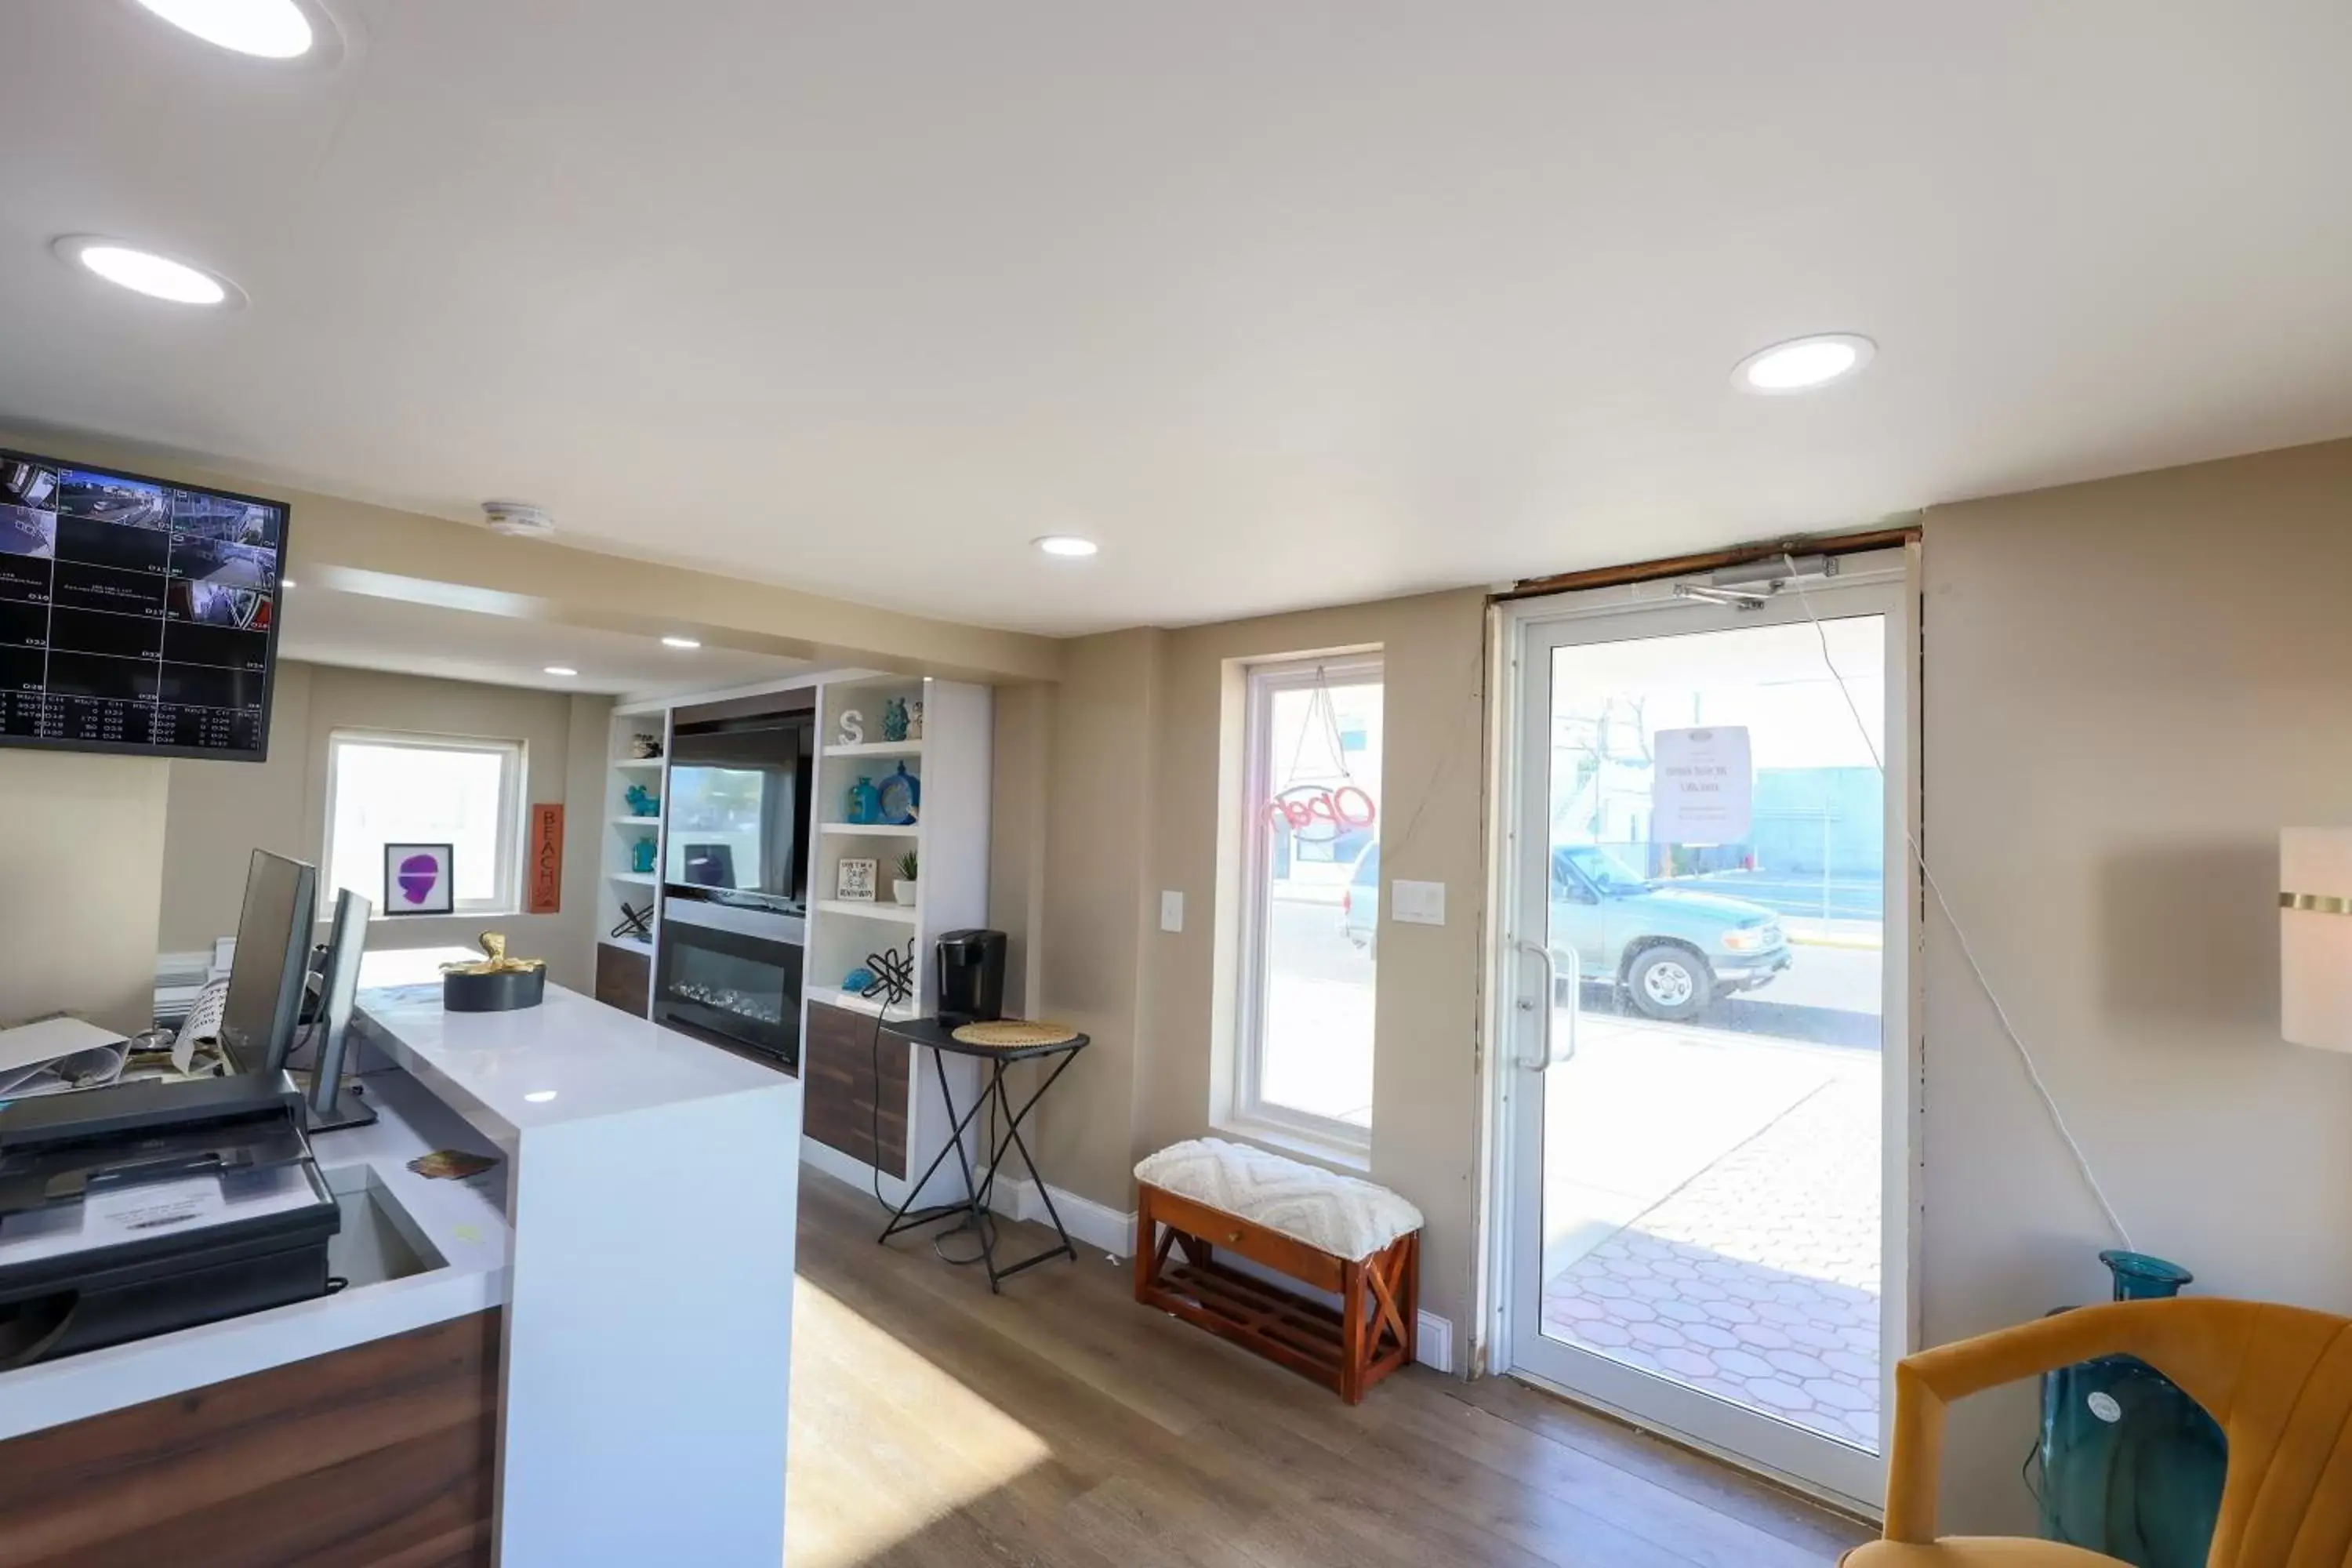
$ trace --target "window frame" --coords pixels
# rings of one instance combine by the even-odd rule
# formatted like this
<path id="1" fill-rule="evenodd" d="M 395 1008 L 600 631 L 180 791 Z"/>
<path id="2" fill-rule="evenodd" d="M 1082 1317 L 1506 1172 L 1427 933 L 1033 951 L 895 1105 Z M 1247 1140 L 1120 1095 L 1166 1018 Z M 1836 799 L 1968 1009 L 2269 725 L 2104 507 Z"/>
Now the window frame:
<path id="1" fill-rule="evenodd" d="M 1372 1128 L 1272 1102 L 1262 1099 L 1265 970 L 1271 878 L 1268 874 L 1272 826 L 1265 805 L 1271 798 L 1273 762 L 1269 742 L 1273 698 L 1278 693 L 1314 688 L 1318 677 L 1330 686 L 1376 682 L 1381 687 L 1385 739 L 1385 662 L 1378 647 L 1331 654 L 1288 656 L 1252 661 L 1244 666 L 1241 743 L 1241 847 L 1238 934 L 1241 950 L 1235 965 L 1228 1118 L 1229 1129 L 1292 1146 L 1302 1152 L 1360 1166 L 1369 1160 Z M 1374 956 L 1374 1050 L 1377 1058 L 1377 960 Z M 1387 868 L 1383 863 L 1380 921 L 1385 921 Z"/>
<path id="2" fill-rule="evenodd" d="M 526 823 L 524 802 L 528 765 L 528 743 L 519 740 L 348 728 L 331 730 L 328 740 L 325 811 L 322 826 L 320 919 L 325 917 L 341 885 L 334 861 L 337 814 L 340 802 L 342 747 L 349 744 L 437 752 L 459 752 L 494 754 L 501 759 L 494 891 L 490 900 L 455 900 L 448 916 L 389 916 L 381 904 L 372 911 L 371 921 L 514 915 L 521 913 L 521 871 Z"/>

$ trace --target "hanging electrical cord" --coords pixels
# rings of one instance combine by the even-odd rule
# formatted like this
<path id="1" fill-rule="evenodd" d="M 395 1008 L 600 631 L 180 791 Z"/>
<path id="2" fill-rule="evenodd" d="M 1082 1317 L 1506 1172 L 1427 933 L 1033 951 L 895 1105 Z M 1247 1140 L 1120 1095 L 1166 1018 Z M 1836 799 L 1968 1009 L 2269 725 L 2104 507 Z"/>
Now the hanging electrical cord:
<path id="1" fill-rule="evenodd" d="M 895 946 L 866 956 L 866 966 L 875 978 L 858 993 L 868 1000 L 879 999 L 869 1049 L 874 1090 L 870 1105 L 871 1167 L 873 1194 L 878 1205 L 887 1211 L 893 1208 L 880 1189 L 881 1145 L 879 1132 L 879 1105 L 881 1091 L 879 1037 L 891 1007 L 912 1000 L 916 988 L 913 963 L 913 941 L 910 937 L 904 955 Z"/>
<path id="2" fill-rule="evenodd" d="M 887 1212 L 894 1208 L 880 1189 L 879 1105 L 881 1087 L 879 1039 L 891 1007 L 911 1003 L 916 988 L 912 938 L 903 953 L 895 947 L 866 955 L 866 965 L 876 978 L 859 993 L 866 998 L 881 1001 L 868 1045 L 875 1092 L 870 1107 L 869 1130 L 875 1162 L 871 1167 L 873 1194 L 878 1205 Z M 994 1245 L 995 1232 L 993 1218 L 983 1215 L 978 1222 L 968 1218 L 932 1237 L 934 1255 L 950 1265 L 961 1267 L 982 1262 Z M 950 1255 L 941 1244 L 962 1233 L 976 1235 L 982 1247 L 967 1258 Z M 994 1104 L 990 1105 L 990 1137 L 994 1138 Z"/>
<path id="3" fill-rule="evenodd" d="M 2130 1234 L 2101 1185 L 2083 1148 L 2069 1127 L 2057 1100 L 2044 1080 L 2031 1052 L 1979 963 L 1965 930 L 1930 869 L 1906 815 L 1900 820 L 1901 832 L 1925 885 L 1954 933 L 1967 964 L 2023 1067 L 2029 1079 L 2106 1221 L 2126 1249 L 2136 1249 Z M 1789 580 L 1817 637 L 1825 667 L 1838 688 L 1882 782 L 1887 776 L 1883 756 L 1832 654 L 1825 630 L 1811 602 L 1792 553 L 1781 555 L 1790 571 Z"/>

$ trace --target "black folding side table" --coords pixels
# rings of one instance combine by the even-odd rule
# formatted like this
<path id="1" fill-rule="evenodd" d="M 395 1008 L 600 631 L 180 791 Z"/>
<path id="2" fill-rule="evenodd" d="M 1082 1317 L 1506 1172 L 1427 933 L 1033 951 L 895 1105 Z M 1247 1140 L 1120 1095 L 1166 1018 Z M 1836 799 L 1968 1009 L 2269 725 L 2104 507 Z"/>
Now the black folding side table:
<path id="1" fill-rule="evenodd" d="M 887 1032 L 931 1052 L 941 1099 L 953 1122 L 949 1142 L 908 1188 L 908 1194 L 877 1240 L 886 1244 L 893 1236 L 950 1217 L 967 1215 L 982 1244 L 982 1256 L 992 1293 L 1000 1293 L 1003 1279 L 1054 1258 L 1077 1256 L 1020 1131 L 1021 1123 L 1090 1040 L 1084 1033 L 1049 1045 L 1002 1047 L 971 1045 L 958 1040 L 936 1016 L 884 1023 Z M 988 1206 L 998 1168 L 1008 1148 L 1017 1150 L 1046 1207 L 1060 1243 L 1002 1268 L 995 1262 L 995 1229 Z M 942 1059 L 947 1053 L 974 1058 L 992 1064 L 987 1084 L 968 1110 L 958 1114 Z M 1003 1111 L 1005 1124 L 990 1154 L 986 1179 L 977 1180 L 962 1139 L 992 1102 Z M 966 1200 L 914 1209 L 915 1199 L 952 1152 L 966 1176 Z M 1061 1058 L 1039 1086 L 1015 1109 L 1004 1086 L 1005 1068 L 1015 1062 Z"/>

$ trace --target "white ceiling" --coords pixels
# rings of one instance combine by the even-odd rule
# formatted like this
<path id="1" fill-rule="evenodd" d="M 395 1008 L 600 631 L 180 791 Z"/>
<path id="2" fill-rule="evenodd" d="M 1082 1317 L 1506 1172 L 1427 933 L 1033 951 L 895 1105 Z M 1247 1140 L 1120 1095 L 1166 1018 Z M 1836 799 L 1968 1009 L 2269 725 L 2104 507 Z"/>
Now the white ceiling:
<path id="1" fill-rule="evenodd" d="M 2351 8 L 2336 0 L 1975 0 L 1974 4 L 1297 0 L 1278 6 L 597 0 L 331 0 L 356 45 L 335 69 L 289 69 L 221 54 L 120 0 L 13 0 L 0 19 L 0 417 L 121 436 L 329 490 L 466 519 L 489 495 L 551 505 L 572 542 L 686 560 L 898 607 L 1044 631 L 1192 620 L 1645 557 L 1740 538 L 1855 523 L 1922 504 L 2352 433 Z M 123 296 L 67 269 L 47 247 L 76 231 L 138 239 L 217 268 L 250 293 L 246 310 L 201 315 Z M 1882 349 L 1863 378 L 1811 398 L 1740 396 L 1727 374 L 1752 348 L 1814 330 L 1868 332 Z M 1048 531 L 1098 538 L 1095 563 L 1047 562 L 1025 544 Z"/>
<path id="2" fill-rule="evenodd" d="M 719 689 L 775 680 L 814 667 L 801 660 L 707 645 L 694 651 L 667 648 L 657 638 L 299 585 L 284 595 L 279 636 L 280 657 L 322 663 L 541 689 L 649 696 Z M 543 671 L 551 664 L 577 669 L 577 677 L 552 677 Z"/>

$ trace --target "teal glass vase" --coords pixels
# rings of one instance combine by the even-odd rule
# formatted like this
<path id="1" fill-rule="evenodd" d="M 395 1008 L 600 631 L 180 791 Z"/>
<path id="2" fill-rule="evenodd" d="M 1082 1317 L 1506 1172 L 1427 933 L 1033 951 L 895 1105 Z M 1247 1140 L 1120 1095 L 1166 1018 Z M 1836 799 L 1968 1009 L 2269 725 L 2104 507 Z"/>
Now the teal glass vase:
<path id="1" fill-rule="evenodd" d="M 2227 1463 L 2227 1438 L 2212 1417 L 2186 1393 L 2147 1363 L 2116 1354 L 2062 1368 L 2042 1379 L 2039 1502 L 2042 1537 L 2099 1552 L 2141 1568 L 2204 1568 L 2218 1517 Z M 2114 1249 L 2099 1254 L 2112 1274 L 2115 1300 L 2157 1300 L 2175 1296 L 2194 1278 L 2185 1268 L 2147 1254 Z"/>

